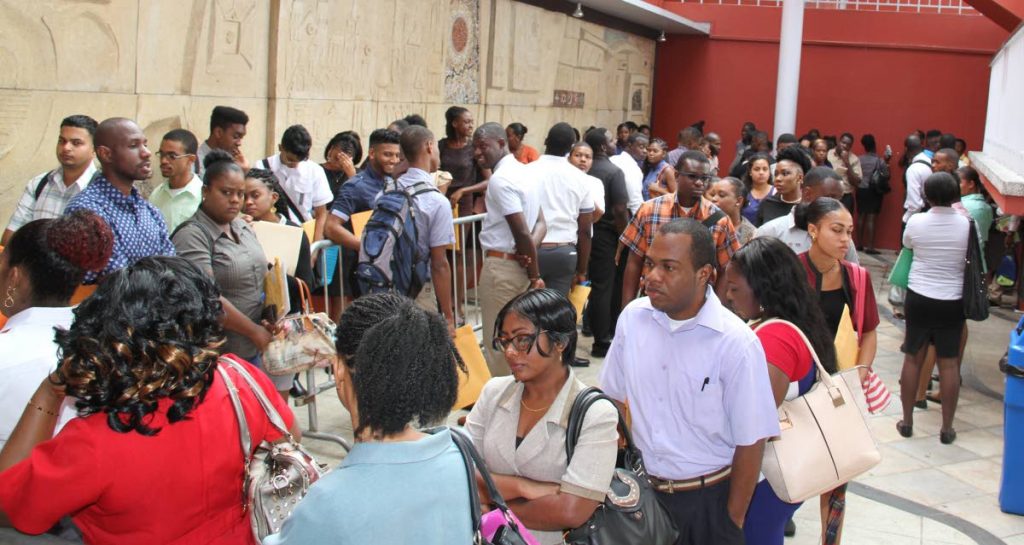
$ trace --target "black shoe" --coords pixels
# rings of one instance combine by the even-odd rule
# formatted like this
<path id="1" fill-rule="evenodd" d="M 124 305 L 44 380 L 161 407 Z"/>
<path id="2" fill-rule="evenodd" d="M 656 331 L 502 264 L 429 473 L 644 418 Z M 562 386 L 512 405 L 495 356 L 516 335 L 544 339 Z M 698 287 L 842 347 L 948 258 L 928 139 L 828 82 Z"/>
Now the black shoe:
<path id="1" fill-rule="evenodd" d="M 902 437 L 908 438 L 913 435 L 913 428 L 912 424 L 905 424 L 901 419 L 896 425 L 898 432 Z"/>
<path id="2" fill-rule="evenodd" d="M 590 360 L 585 358 L 576 357 L 571 363 L 570 361 L 570 366 L 575 367 L 590 367 Z"/>
<path id="3" fill-rule="evenodd" d="M 590 356 L 597 358 L 605 358 L 611 345 L 604 345 L 594 344 L 591 351 Z"/>
<path id="4" fill-rule="evenodd" d="M 914 406 L 917 408 L 922 409 L 926 409 L 928 408 L 927 401 L 926 399 L 924 400 L 915 401 Z"/>
<path id="5" fill-rule="evenodd" d="M 593 337 L 593 333 L 588 326 L 583 326 L 581 329 L 581 335 L 585 337 Z"/>
<path id="6" fill-rule="evenodd" d="M 955 429 L 950 429 L 945 431 L 940 431 L 940 442 L 947 445 L 952 444 L 955 440 L 957 436 Z"/>
<path id="7" fill-rule="evenodd" d="M 795 522 L 790 518 L 786 523 L 784 531 L 784 537 L 793 537 L 796 532 L 796 527 Z"/>
<path id="8" fill-rule="evenodd" d="M 297 373 L 293 378 L 293 382 L 291 387 L 289 391 L 290 396 L 294 398 L 300 398 L 305 397 L 308 393 L 307 389 L 304 387 L 298 379 Z"/>

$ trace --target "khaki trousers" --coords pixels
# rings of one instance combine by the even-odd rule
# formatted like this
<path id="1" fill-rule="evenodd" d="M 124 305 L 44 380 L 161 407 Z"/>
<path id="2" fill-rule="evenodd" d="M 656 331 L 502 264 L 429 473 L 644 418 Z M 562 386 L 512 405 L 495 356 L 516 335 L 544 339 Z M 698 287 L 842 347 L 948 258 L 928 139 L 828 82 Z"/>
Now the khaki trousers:
<path id="1" fill-rule="evenodd" d="M 438 304 L 436 298 L 434 287 L 432 281 L 428 281 L 421 289 L 415 301 L 417 306 L 429 312 L 438 312 Z"/>
<path id="2" fill-rule="evenodd" d="M 500 310 L 511 300 L 528 289 L 530 284 L 527 272 L 518 262 L 494 257 L 485 257 L 478 289 L 483 317 L 482 330 L 483 328 L 484 354 L 493 377 L 510 375 L 510 370 L 502 352 L 493 350 L 493 342 L 495 321 Z"/>

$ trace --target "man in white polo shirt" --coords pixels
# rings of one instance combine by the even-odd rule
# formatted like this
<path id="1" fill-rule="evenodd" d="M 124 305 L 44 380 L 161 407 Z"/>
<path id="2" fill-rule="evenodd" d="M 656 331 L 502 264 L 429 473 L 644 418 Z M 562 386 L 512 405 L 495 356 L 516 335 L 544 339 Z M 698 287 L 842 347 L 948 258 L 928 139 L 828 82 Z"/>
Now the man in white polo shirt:
<path id="1" fill-rule="evenodd" d="M 260 167 L 273 171 L 285 193 L 279 197 L 286 202 L 289 219 L 298 225 L 316 219 L 313 242 L 324 239 L 324 230 L 328 212 L 327 206 L 334 201 L 325 172 L 321 166 L 309 160 L 309 153 L 312 143 L 311 135 L 303 125 L 292 125 L 285 130 L 278 147 L 279 153 L 260 161 Z"/>
<path id="2" fill-rule="evenodd" d="M 538 251 L 540 274 L 546 286 L 567 295 L 573 284 L 585 281 L 591 246 L 591 218 L 594 207 L 583 173 L 565 158 L 572 146 L 576 135 L 568 123 L 558 123 L 551 128 L 545 141 L 545 153 L 536 161 L 526 166 L 526 171 L 531 179 L 538 184 L 547 233 Z"/>
<path id="3" fill-rule="evenodd" d="M 716 254 L 711 233 L 699 222 L 685 217 L 662 225 L 645 257 L 646 297 L 634 300 L 623 310 L 599 381 L 607 394 L 622 403 L 629 402 L 634 436 L 659 499 L 682 532 L 678 545 L 728 545 L 744 543 L 742 524 L 759 476 L 765 439 L 780 433 L 764 350 L 751 328 L 723 306 L 710 286 L 716 265 Z"/>
<path id="4" fill-rule="evenodd" d="M 498 313 L 505 304 L 517 295 L 529 289 L 543 288 L 537 256 L 537 247 L 547 233 L 540 204 L 540 192 L 536 182 L 529 177 L 525 169 L 508 150 L 505 129 L 499 124 L 491 122 L 478 127 L 473 135 L 474 159 L 481 168 L 493 170 L 485 195 L 486 213 L 479 237 L 485 256 L 478 289 L 483 317 L 484 351 L 492 376 L 507 376 L 510 371 L 502 353 L 493 348 L 494 326 Z"/>

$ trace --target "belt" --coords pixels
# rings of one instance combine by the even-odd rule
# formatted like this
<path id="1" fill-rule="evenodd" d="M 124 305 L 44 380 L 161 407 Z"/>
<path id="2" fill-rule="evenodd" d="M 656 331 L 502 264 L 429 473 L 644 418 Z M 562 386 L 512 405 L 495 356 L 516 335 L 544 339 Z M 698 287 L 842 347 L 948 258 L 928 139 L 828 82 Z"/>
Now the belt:
<path id="1" fill-rule="evenodd" d="M 494 250 L 485 250 L 485 256 L 489 257 L 493 257 L 517 262 L 520 260 L 516 254 L 502 252 Z"/>
<path id="2" fill-rule="evenodd" d="M 728 479 L 731 473 L 731 465 L 706 475 L 684 480 L 669 480 L 663 479 L 653 476 L 649 476 L 649 480 L 654 489 L 660 492 L 667 493 L 690 491 L 712 486 Z"/>
<path id="3" fill-rule="evenodd" d="M 569 246 L 575 246 L 575 243 L 568 242 L 564 243 L 543 243 L 539 246 L 546 249 L 562 247 Z"/>

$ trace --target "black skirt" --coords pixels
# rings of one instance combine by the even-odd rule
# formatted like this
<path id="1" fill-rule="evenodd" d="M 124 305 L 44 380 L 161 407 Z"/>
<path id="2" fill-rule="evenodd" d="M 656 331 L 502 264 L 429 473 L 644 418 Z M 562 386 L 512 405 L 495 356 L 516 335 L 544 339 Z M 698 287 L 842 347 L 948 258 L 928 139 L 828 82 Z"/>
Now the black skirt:
<path id="1" fill-rule="evenodd" d="M 962 300 L 937 300 L 916 293 L 908 288 L 905 299 L 904 309 L 906 328 L 905 340 L 901 349 L 904 354 L 915 354 L 923 347 L 930 343 L 935 345 L 937 357 L 942 358 L 958 357 L 961 338 L 965 320 Z"/>

